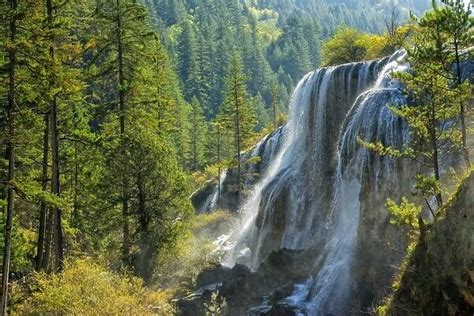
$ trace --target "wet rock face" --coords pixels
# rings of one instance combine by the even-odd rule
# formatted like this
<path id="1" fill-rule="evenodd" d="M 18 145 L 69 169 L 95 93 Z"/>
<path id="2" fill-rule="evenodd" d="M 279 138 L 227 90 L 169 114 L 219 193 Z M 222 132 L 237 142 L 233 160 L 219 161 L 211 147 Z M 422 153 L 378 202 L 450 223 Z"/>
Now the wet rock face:
<path id="1" fill-rule="evenodd" d="M 256 220 L 255 225 L 258 230 L 262 231 L 269 228 L 269 231 L 262 243 L 261 248 L 261 255 L 265 258 L 273 251 L 280 249 L 281 243 L 285 230 L 288 215 L 287 210 L 291 208 L 290 189 L 288 186 L 284 185 L 273 200 L 262 200 L 260 204 L 259 211 Z M 269 208 L 273 209 L 270 219 L 266 218 L 267 214 L 265 212 Z M 264 205 L 264 203 L 271 203 L 271 205 Z"/>
<path id="2" fill-rule="evenodd" d="M 387 196 L 378 196 L 374 194 L 375 190 L 372 184 L 368 180 L 362 189 L 361 195 L 365 197 L 364 202 L 361 206 L 361 215 L 359 223 L 357 243 L 354 256 L 356 259 L 352 266 L 353 280 L 352 299 L 350 304 L 352 310 L 356 310 L 363 311 L 384 299 L 388 292 L 399 263 L 403 260 L 407 243 L 406 236 L 406 232 L 400 227 L 390 224 L 390 216 L 385 206 Z M 390 197 L 396 199 L 403 195 L 402 193 L 410 194 L 409 186 L 403 188 L 399 187 L 401 183 L 410 183 L 409 179 L 405 179 L 399 178 L 399 183 L 390 185 L 394 193 Z"/>

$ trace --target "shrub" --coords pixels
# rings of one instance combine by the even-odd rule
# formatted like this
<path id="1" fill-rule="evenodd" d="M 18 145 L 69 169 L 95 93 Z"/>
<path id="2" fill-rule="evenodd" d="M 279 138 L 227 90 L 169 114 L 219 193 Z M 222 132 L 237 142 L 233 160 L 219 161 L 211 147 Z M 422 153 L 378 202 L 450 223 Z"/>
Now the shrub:
<path id="1" fill-rule="evenodd" d="M 67 262 L 63 272 L 56 274 L 34 273 L 27 285 L 14 287 L 12 302 L 15 302 L 15 297 L 28 297 L 13 307 L 13 314 L 64 314 L 87 315 L 110 314 L 125 314 L 148 315 L 155 314 L 169 315 L 170 306 L 165 303 L 169 297 L 166 292 L 152 292 L 144 288 L 141 279 L 124 274 L 116 274 L 89 259 L 81 259 Z"/>

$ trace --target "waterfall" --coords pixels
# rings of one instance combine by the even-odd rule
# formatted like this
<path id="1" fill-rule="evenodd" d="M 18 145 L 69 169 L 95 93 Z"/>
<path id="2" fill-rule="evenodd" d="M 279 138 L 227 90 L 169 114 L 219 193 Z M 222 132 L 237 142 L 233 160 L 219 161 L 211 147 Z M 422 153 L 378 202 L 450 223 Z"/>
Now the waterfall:
<path id="1" fill-rule="evenodd" d="M 390 190 L 390 184 L 384 181 L 400 171 L 394 159 L 387 157 L 378 157 L 360 146 L 357 140 L 358 136 L 367 141 L 381 141 L 390 146 L 401 146 L 408 136 L 407 129 L 401 120 L 391 113 L 387 105 L 398 106 L 405 102 L 400 84 L 389 77 L 392 71 L 403 71 L 405 67 L 400 62 L 404 57 L 404 52 L 399 52 L 382 60 L 349 64 L 317 70 L 306 75 L 299 83 L 292 97 L 288 122 L 282 130 L 278 140 L 280 144 L 273 154 L 259 181 L 240 210 L 240 224 L 227 241 L 227 254 L 223 263 L 229 267 L 241 262 L 255 271 L 271 252 L 282 248 L 291 249 L 315 249 L 314 272 L 304 284 L 296 284 L 295 293 L 284 302 L 298 307 L 305 313 L 311 314 L 340 313 L 347 312 L 351 283 L 351 269 L 354 259 L 353 255 L 356 248 L 361 211 L 371 198 L 363 195 L 365 175 L 369 177 L 375 190 Z"/>
<path id="2" fill-rule="evenodd" d="M 351 265 L 357 240 L 358 226 L 361 209 L 361 190 L 364 170 L 369 166 L 375 171 L 374 178 L 376 182 L 375 188 L 380 188 L 384 186 L 384 181 L 393 177 L 395 170 L 395 159 L 388 157 L 375 157 L 371 161 L 369 152 L 358 144 L 357 137 L 370 141 L 383 141 L 385 145 L 399 148 L 408 136 L 408 130 L 401 120 L 394 115 L 387 106 L 399 106 L 405 104 L 400 84 L 394 80 L 390 79 L 390 73 L 394 71 L 403 71 L 406 67 L 398 63 L 404 56 L 403 54 L 389 63 L 381 70 L 373 87 L 360 94 L 348 114 L 341 130 L 337 154 L 337 168 L 334 189 L 334 196 L 332 208 L 334 227 L 331 238 L 327 244 L 324 262 L 310 286 L 310 290 L 308 296 L 304 298 L 304 309 L 309 314 L 313 315 L 330 313 L 337 314 L 343 314 L 348 312 L 349 290 L 351 286 L 350 273 Z"/>

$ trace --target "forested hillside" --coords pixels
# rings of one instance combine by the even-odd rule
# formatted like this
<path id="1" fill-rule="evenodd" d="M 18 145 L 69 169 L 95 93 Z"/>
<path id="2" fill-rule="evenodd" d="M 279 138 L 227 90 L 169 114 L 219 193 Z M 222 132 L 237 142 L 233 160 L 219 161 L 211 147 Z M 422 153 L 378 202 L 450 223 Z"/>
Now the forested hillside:
<path id="1" fill-rule="evenodd" d="M 271 121 L 272 102 L 281 111 L 287 106 L 290 95 L 296 83 L 303 75 L 319 66 L 321 59 L 321 43 L 332 36 L 339 26 L 344 25 L 371 33 L 382 33 L 386 31 L 386 23 L 390 18 L 393 8 L 397 10 L 397 23 L 407 20 L 409 10 L 420 13 L 429 7 L 430 0 L 414 1 L 349 1 L 304 0 L 300 1 L 267 0 L 237 1 L 145 0 L 154 21 L 162 31 L 164 41 L 176 66 L 181 82 L 186 100 L 190 101 L 195 95 L 203 107 L 207 119 L 214 118 L 223 99 L 224 78 L 232 55 L 238 55 L 242 58 L 245 72 L 248 76 L 247 89 L 258 115 L 260 129 Z"/>

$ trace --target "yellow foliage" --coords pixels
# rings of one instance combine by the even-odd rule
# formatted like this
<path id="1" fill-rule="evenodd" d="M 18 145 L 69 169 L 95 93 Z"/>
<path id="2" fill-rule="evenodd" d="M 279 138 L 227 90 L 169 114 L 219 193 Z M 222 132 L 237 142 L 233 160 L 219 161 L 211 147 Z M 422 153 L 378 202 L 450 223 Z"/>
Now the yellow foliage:
<path id="1" fill-rule="evenodd" d="M 402 200 L 400 204 L 397 203 L 391 199 L 387 199 L 386 205 L 390 212 L 391 218 L 390 222 L 395 225 L 406 225 L 410 227 L 415 230 L 419 228 L 418 221 L 419 214 L 421 213 L 422 207 L 414 203 L 411 203 L 406 197 L 402 197 Z"/>
<path id="2" fill-rule="evenodd" d="M 325 43 L 323 47 L 323 66 L 330 66 L 345 63 L 377 59 L 391 54 L 402 46 L 406 41 L 412 32 L 413 27 L 409 26 L 399 27 L 393 36 L 386 34 L 380 35 L 363 33 L 355 29 L 343 26 L 338 29 L 334 36 Z"/>
<path id="3" fill-rule="evenodd" d="M 389 38 L 383 35 L 379 35 L 365 34 L 359 40 L 359 44 L 366 47 L 366 54 L 364 59 L 369 60 L 380 58 L 387 54 L 386 49 L 389 44 Z"/>
<path id="4" fill-rule="evenodd" d="M 56 274 L 35 273 L 28 282 L 29 289 L 22 289 L 20 285 L 15 288 L 14 296 L 25 296 L 25 292 L 32 292 L 27 299 L 13 307 L 13 314 L 60 314 L 83 315 L 123 314 L 146 315 L 159 314 L 168 315 L 163 311 L 170 311 L 171 307 L 166 303 L 170 296 L 167 292 L 151 292 L 144 287 L 141 279 L 124 274 L 116 274 L 89 259 L 80 259 L 73 261 L 67 262 L 63 272 Z"/>

